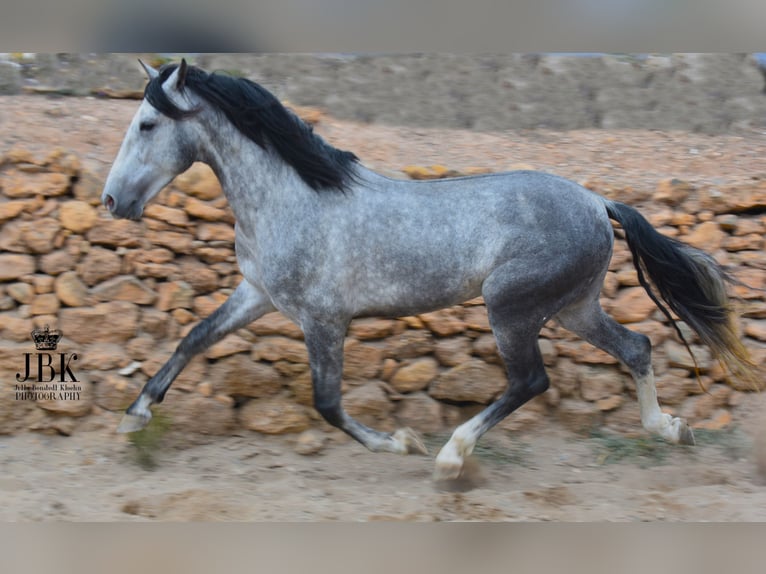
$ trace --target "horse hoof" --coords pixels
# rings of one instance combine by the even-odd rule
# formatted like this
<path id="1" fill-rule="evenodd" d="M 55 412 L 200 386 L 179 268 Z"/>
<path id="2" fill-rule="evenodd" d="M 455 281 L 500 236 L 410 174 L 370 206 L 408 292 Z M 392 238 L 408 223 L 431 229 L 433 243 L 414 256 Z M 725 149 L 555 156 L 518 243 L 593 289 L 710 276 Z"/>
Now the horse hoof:
<path id="1" fill-rule="evenodd" d="M 460 477 L 463 467 L 463 461 L 454 460 L 456 461 L 437 461 L 435 468 L 434 467 L 433 480 L 437 483 L 442 483 L 456 480 Z"/>
<path id="2" fill-rule="evenodd" d="M 151 416 L 148 417 L 140 415 L 125 414 L 122 419 L 117 429 L 117 433 L 129 433 L 139 431 L 146 427 L 151 420 Z"/>
<path id="3" fill-rule="evenodd" d="M 454 448 L 451 448 L 451 443 L 447 443 L 440 451 L 436 458 L 433 476 L 434 481 L 438 483 L 446 481 L 453 481 L 459 479 L 464 467 L 465 457 L 460 455 Z"/>
<path id="4" fill-rule="evenodd" d="M 403 454 L 420 454 L 427 455 L 428 451 L 423 441 L 418 433 L 409 427 L 408 427 L 397 430 L 393 435 L 393 438 L 396 443 L 404 447 Z"/>
<path id="5" fill-rule="evenodd" d="M 467 456 L 462 463 L 456 469 L 453 467 L 437 466 L 434 473 L 434 487 L 438 490 L 450 492 L 466 492 L 482 486 L 487 482 L 486 478 L 483 473 L 477 459 L 473 456 Z"/>
<path id="6" fill-rule="evenodd" d="M 679 430 L 679 435 L 678 444 L 694 446 L 696 443 L 692 429 L 688 425 L 684 423 Z"/>

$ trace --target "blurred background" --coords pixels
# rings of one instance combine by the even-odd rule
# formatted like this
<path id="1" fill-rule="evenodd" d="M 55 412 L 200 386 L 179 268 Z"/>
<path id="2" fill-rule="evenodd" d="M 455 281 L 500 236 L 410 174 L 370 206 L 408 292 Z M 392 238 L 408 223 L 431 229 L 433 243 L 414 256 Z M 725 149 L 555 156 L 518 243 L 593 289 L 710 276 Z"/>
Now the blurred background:
<path id="1" fill-rule="evenodd" d="M 139 0 L 134 2 L 78 0 L 50 4 L 42 0 L 6 3 L 0 25 L 1 42 L 7 49 L 45 51 L 162 51 L 357 52 L 401 52 L 616 51 L 624 52 L 717 51 L 757 51 L 762 40 L 763 5 L 752 0 L 732 0 L 724 4 L 710 0 L 558 0 L 499 2 L 492 0 L 475 0 L 470 2 L 427 0 L 356 1 L 348 0 L 265 0 L 254 3 L 232 0 L 219 3 Z"/>
<path id="2" fill-rule="evenodd" d="M 762 53 L 666 53 L 568 53 L 472 54 L 438 53 L 399 54 L 281 53 L 249 54 L 177 52 L 173 53 L 144 53 L 143 58 L 158 65 L 184 57 L 205 69 L 247 77 L 265 86 L 292 104 L 318 107 L 335 117 L 348 120 L 417 127 L 438 127 L 487 131 L 513 129 L 543 129 L 566 130 L 592 128 L 678 129 L 713 134 L 739 128 L 758 128 L 766 126 L 766 84 Z M 0 94 L 30 93 L 80 96 L 141 97 L 146 79 L 137 61 L 141 53 L 26 53 L 0 53 Z"/>

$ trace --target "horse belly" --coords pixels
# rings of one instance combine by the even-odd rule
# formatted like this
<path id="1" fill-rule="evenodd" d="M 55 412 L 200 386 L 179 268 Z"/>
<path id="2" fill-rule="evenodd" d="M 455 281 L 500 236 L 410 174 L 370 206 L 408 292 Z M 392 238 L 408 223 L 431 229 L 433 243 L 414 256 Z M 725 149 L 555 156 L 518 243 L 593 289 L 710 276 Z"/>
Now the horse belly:
<path id="1" fill-rule="evenodd" d="M 349 300 L 354 302 L 353 316 L 387 316 L 392 317 L 412 315 L 427 312 L 457 304 L 480 295 L 483 282 L 490 270 L 451 258 L 445 262 L 437 257 L 418 262 L 411 260 L 407 264 L 382 266 L 361 276 L 359 274 L 348 288 Z"/>

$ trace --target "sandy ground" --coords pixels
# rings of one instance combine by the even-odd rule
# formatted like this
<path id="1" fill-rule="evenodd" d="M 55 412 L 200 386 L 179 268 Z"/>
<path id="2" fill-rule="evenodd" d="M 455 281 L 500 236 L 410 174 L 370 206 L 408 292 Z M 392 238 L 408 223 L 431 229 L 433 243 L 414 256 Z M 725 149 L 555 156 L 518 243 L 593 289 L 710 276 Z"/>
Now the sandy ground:
<path id="1" fill-rule="evenodd" d="M 169 440 L 151 450 L 140 450 L 127 438 L 110 430 L 81 432 L 69 437 L 28 434 L 0 438 L 0 520 L 40 521 L 61 520 L 270 520 L 315 521 L 330 520 L 635 521 L 639 520 L 766 521 L 766 485 L 757 470 L 758 453 L 766 461 L 766 431 L 762 416 L 766 397 L 755 395 L 734 413 L 732 426 L 722 431 L 698 434 L 698 447 L 674 447 L 649 438 L 577 437 L 553 425 L 524 433 L 494 430 L 483 439 L 471 462 L 469 480 L 448 489 L 431 481 L 433 457 L 447 435 L 426 437 L 432 455 L 403 457 L 369 453 L 359 445 L 331 435 L 320 453 L 305 457 L 294 450 L 294 437 L 268 437 L 250 433 L 191 447 Z M 576 179 L 594 179 L 614 185 L 651 190 L 662 177 L 677 177 L 695 182 L 725 183 L 766 174 L 762 161 L 766 151 L 766 137 L 758 131 L 711 137 L 684 133 L 591 130 L 565 133 L 534 131 L 489 134 L 357 124 L 326 118 L 316 129 L 337 146 L 355 151 L 367 165 L 393 175 L 407 164 L 443 164 L 456 169 L 476 166 L 499 170 L 523 164 Z M 77 152 L 87 168 L 105 176 L 137 102 L 19 96 L 0 98 L 0 154 L 15 145 L 43 153 L 57 145 Z"/>
<path id="2" fill-rule="evenodd" d="M 449 486 L 432 482 L 433 456 L 447 435 L 426 437 L 432 456 L 403 456 L 370 453 L 354 442 L 330 442 L 318 454 L 306 456 L 295 453 L 293 437 L 248 436 L 220 438 L 209 444 L 185 447 L 168 443 L 140 458 L 141 451 L 124 436 L 108 432 L 81 433 L 68 437 L 27 434 L 3 439 L 0 445 L 0 520 L 27 521 L 73 520 L 104 521 L 162 520 L 167 521 L 327 521 L 409 520 L 413 521 L 766 521 L 766 483 L 758 474 L 754 460 L 754 421 L 766 402 L 756 396 L 749 406 L 740 410 L 734 426 L 724 431 L 698 434 L 698 447 L 677 447 L 650 438 L 578 437 L 552 426 L 526 434 L 492 430 L 477 447 L 465 480 Z"/>

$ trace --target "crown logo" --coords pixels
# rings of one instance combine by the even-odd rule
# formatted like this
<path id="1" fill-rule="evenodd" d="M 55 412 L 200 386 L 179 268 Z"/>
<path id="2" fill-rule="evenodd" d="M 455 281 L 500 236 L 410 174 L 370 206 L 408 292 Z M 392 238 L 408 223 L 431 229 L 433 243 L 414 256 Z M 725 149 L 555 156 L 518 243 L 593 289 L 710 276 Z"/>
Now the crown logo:
<path id="1" fill-rule="evenodd" d="M 64 334 L 59 330 L 50 330 L 48 325 L 46 323 L 44 329 L 34 329 L 31 334 L 37 350 L 56 350 L 58 343 Z"/>

